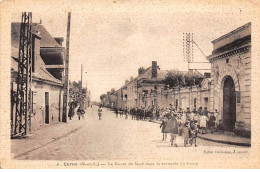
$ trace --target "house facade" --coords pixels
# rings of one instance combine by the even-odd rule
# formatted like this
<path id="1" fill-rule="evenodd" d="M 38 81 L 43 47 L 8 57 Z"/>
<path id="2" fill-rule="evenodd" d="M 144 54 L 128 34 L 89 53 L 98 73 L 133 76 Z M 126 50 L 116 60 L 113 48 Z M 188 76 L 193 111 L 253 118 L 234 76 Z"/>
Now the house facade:
<path id="1" fill-rule="evenodd" d="M 63 89 L 64 83 L 63 79 L 64 63 L 65 48 L 60 45 L 50 34 L 44 27 L 42 24 L 36 23 L 32 23 L 33 36 L 33 40 L 32 45 L 33 49 L 32 66 L 32 109 L 31 126 L 31 130 L 37 129 L 43 125 L 57 123 L 62 120 L 63 100 Z M 11 28 L 11 69 L 11 119 L 15 118 L 15 97 L 17 86 L 17 78 L 19 51 L 20 23 L 12 23 Z M 13 120 L 10 127 L 14 127 L 14 120 Z"/>
<path id="2" fill-rule="evenodd" d="M 211 55 L 207 57 L 211 64 L 211 80 L 213 88 L 211 90 L 210 97 L 211 95 L 210 103 L 213 108 L 218 110 L 221 114 L 221 118 L 227 130 L 239 129 L 251 131 L 251 23 L 248 23 L 212 41 L 213 46 L 213 50 Z"/>

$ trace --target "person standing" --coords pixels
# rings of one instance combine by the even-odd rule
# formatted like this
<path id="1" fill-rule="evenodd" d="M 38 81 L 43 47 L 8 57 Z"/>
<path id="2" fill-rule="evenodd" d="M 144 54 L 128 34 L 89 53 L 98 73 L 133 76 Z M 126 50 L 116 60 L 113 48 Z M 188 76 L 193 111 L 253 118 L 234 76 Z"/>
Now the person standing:
<path id="1" fill-rule="evenodd" d="M 118 110 L 119 109 L 115 108 L 116 118 L 118 117 Z"/>
<path id="2" fill-rule="evenodd" d="M 168 120 L 164 131 L 167 133 L 170 133 L 171 138 L 170 140 L 170 144 L 171 146 L 175 145 L 173 146 L 178 147 L 177 144 L 176 140 L 178 133 L 178 129 L 179 131 L 178 127 L 179 125 L 176 118 L 177 115 L 174 113 L 172 117 L 171 115 L 169 120 Z"/>
<path id="3" fill-rule="evenodd" d="M 80 120 L 81 114 L 81 110 L 79 106 L 77 110 L 78 119 Z"/>
<path id="4" fill-rule="evenodd" d="M 221 120 L 221 117 L 218 111 L 217 110 L 216 108 L 214 114 L 214 115 L 216 119 L 216 125 L 219 125 Z"/>
<path id="5" fill-rule="evenodd" d="M 215 124 L 216 118 L 214 114 L 211 114 L 209 118 L 209 128 L 212 134 L 213 132 L 214 134 Z"/>
<path id="6" fill-rule="evenodd" d="M 164 115 L 162 119 L 162 122 L 160 126 L 161 130 L 161 131 L 163 134 L 163 139 L 161 140 L 166 141 L 167 137 L 167 132 L 166 134 L 165 129 L 168 119 L 165 115 Z"/>
<path id="7" fill-rule="evenodd" d="M 158 107 L 160 106 L 156 107 L 156 120 L 159 120 L 160 114 L 160 107 Z"/>
<path id="8" fill-rule="evenodd" d="M 203 115 L 206 115 L 204 116 L 209 117 L 208 115 L 209 111 L 208 112 L 207 107 L 205 107 L 203 111 Z"/>
<path id="9" fill-rule="evenodd" d="M 200 126 L 202 130 L 202 134 L 206 134 L 207 132 L 206 133 L 207 121 L 207 115 L 206 117 L 203 113 L 202 116 L 200 118 Z"/>
<path id="10" fill-rule="evenodd" d="M 190 123 L 189 122 L 185 122 L 184 126 L 182 130 L 182 135 L 184 139 L 184 146 L 185 148 L 187 144 L 188 146 L 190 136 L 189 132 L 190 128 L 189 130 L 189 125 Z"/>
<path id="11" fill-rule="evenodd" d="M 99 106 L 98 111 L 99 120 L 101 120 L 102 114 L 102 110 L 101 106 Z"/>
<path id="12" fill-rule="evenodd" d="M 128 109 L 126 107 L 125 112 L 125 119 L 128 119 Z"/>
<path id="13" fill-rule="evenodd" d="M 70 120 L 72 120 L 73 114 L 73 107 L 72 103 L 69 103 L 69 111 L 68 115 Z"/>

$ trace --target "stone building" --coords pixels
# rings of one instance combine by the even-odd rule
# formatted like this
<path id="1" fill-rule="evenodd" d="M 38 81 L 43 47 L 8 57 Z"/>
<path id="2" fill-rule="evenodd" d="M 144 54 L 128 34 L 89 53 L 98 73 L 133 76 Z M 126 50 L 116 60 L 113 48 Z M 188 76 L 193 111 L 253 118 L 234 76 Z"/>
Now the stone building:
<path id="1" fill-rule="evenodd" d="M 180 108 L 186 111 L 188 107 L 191 111 L 194 107 L 196 110 L 200 107 L 206 108 L 205 107 L 209 108 L 210 90 L 210 78 L 204 77 L 202 77 L 196 85 L 186 86 L 184 87 L 178 86 L 171 89 L 165 88 L 167 89 L 162 89 L 158 92 L 157 97 L 158 95 L 158 105 L 162 107 L 169 107 L 170 104 L 176 108 L 177 110 Z"/>
<path id="2" fill-rule="evenodd" d="M 237 129 L 244 130 L 251 130 L 251 23 L 248 23 L 212 41 L 213 46 L 213 50 L 211 55 L 206 58 L 211 62 L 211 80 L 213 88 L 210 92 L 210 105 L 211 109 L 216 109 L 220 112 L 223 123 L 226 129 L 229 130 Z"/>
<path id="3" fill-rule="evenodd" d="M 159 106 L 164 108 L 168 107 L 173 106 L 177 109 L 182 108 L 184 111 L 188 108 L 193 109 L 194 107 L 198 110 L 198 107 L 210 107 L 210 99 L 211 79 L 207 77 L 201 76 L 198 83 L 196 85 L 181 87 L 183 86 L 177 86 L 173 88 L 169 88 L 165 87 L 165 78 L 168 72 L 167 70 L 159 70 L 159 68 L 156 61 L 152 61 L 152 66 L 147 68 L 148 69 L 140 68 L 138 70 L 138 76 L 135 78 L 130 77 L 130 81 L 126 80 L 126 81 L 123 87 L 116 91 L 117 99 L 117 107 L 120 108 L 125 109 L 126 107 L 130 108 L 137 107 L 150 107 Z M 189 72 L 182 72 L 183 74 Z"/>
<path id="4" fill-rule="evenodd" d="M 116 91 L 117 99 L 117 107 L 120 108 L 125 109 L 127 106 L 128 110 L 130 108 L 143 106 L 143 107 L 152 105 L 152 102 L 147 99 L 148 97 L 144 98 L 145 95 L 151 93 L 151 89 L 155 89 L 154 88 L 156 84 L 161 84 L 160 86 L 162 85 L 161 81 L 163 80 L 167 72 L 165 71 L 158 70 L 157 62 L 153 60 L 152 65 L 152 66 L 147 68 L 147 69 L 142 68 L 142 67 L 138 69 L 138 76 L 134 78 L 132 77 L 131 76 L 130 81 L 126 80 L 124 85 L 120 89 Z"/>
<path id="5" fill-rule="evenodd" d="M 58 43 L 50 34 L 44 27 L 42 24 L 34 23 L 32 24 L 33 36 L 33 46 L 32 69 L 32 103 L 33 109 L 31 123 L 31 128 L 36 129 L 45 124 L 50 124 L 60 122 L 62 117 L 63 97 L 63 84 L 64 58 L 65 48 L 61 46 L 62 40 Z M 17 84 L 18 59 L 20 31 L 20 23 L 12 23 L 11 28 L 11 95 L 11 116 L 14 120 L 15 111 L 14 96 L 16 94 Z M 13 126 L 14 122 L 10 125 Z"/>

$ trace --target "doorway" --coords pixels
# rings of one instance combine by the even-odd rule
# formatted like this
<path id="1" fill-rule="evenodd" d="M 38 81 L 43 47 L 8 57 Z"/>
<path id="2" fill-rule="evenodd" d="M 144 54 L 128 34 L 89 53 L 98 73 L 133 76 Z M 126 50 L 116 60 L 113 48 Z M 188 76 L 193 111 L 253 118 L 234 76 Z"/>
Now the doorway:
<path id="1" fill-rule="evenodd" d="M 236 98 L 235 85 L 233 80 L 231 76 L 227 76 L 225 80 L 224 79 L 223 94 L 223 122 L 225 129 L 231 131 L 235 128 L 236 116 Z"/>
<path id="2" fill-rule="evenodd" d="M 45 124 L 49 124 L 49 92 L 45 92 Z"/>

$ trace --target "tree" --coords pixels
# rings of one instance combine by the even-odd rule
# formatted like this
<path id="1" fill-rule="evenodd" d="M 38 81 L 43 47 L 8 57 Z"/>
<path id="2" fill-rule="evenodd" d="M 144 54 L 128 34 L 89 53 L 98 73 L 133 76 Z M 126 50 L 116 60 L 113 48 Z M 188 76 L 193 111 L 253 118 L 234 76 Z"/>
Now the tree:
<path id="1" fill-rule="evenodd" d="M 106 97 L 106 94 L 102 94 L 100 97 L 100 101 L 101 100 Z"/>
<path id="2" fill-rule="evenodd" d="M 170 71 L 169 71 L 166 76 L 165 79 L 165 83 L 167 86 L 168 84 L 170 88 L 175 87 L 179 85 L 180 85 L 184 84 L 183 80 L 183 76 L 182 72 L 179 71 L 175 69 Z"/>
<path id="3" fill-rule="evenodd" d="M 189 72 L 184 73 L 179 71 L 175 69 L 168 72 L 165 78 L 165 85 L 170 88 L 176 87 L 179 86 L 183 87 L 187 86 L 191 86 L 200 84 L 200 81 L 204 78 L 197 73 Z"/>

